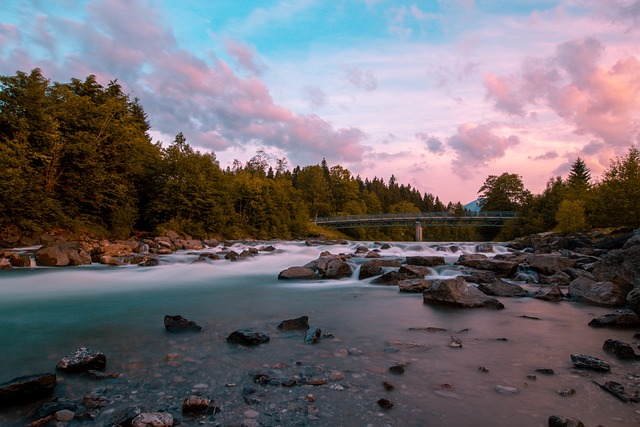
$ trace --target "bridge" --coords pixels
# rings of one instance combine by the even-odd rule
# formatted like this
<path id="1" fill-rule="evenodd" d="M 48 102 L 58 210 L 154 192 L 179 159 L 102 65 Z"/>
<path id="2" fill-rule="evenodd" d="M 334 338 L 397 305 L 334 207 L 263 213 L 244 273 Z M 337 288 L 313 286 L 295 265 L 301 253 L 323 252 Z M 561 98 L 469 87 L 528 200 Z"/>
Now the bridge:
<path id="1" fill-rule="evenodd" d="M 445 226 L 477 226 L 500 227 L 506 221 L 515 219 L 519 213 L 510 211 L 500 212 L 488 212 L 466 212 L 462 214 L 454 214 L 449 212 L 394 213 L 371 215 L 355 215 L 324 217 L 318 217 L 312 221 L 316 224 L 334 228 L 357 228 L 403 226 L 415 226 L 415 241 L 422 241 L 422 227 Z"/>

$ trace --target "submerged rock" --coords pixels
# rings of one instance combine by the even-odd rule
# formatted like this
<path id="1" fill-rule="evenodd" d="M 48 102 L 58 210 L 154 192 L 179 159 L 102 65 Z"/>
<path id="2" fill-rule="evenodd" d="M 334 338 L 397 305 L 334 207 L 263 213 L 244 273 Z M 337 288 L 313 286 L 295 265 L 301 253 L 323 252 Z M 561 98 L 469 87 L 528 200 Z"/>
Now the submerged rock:
<path id="1" fill-rule="evenodd" d="M 10 404 L 21 403 L 36 399 L 53 392 L 57 381 L 56 375 L 49 373 L 42 373 L 31 375 L 17 377 L 0 385 L 0 406 Z"/>
<path id="2" fill-rule="evenodd" d="M 571 360 L 575 367 L 584 369 L 588 369 L 601 372 L 610 372 L 610 366 L 606 363 L 600 359 L 596 357 L 583 354 L 576 354 L 578 355 L 571 354 Z"/>
<path id="3" fill-rule="evenodd" d="M 179 315 L 164 315 L 164 326 L 168 332 L 188 332 L 186 331 L 199 332 L 202 328 L 196 322 L 188 320 Z"/>
<path id="4" fill-rule="evenodd" d="M 613 355 L 621 359 L 630 360 L 634 360 L 638 359 L 638 358 L 630 344 L 616 340 L 612 339 L 607 339 L 603 345 L 603 350 L 608 353 Z"/>
<path id="5" fill-rule="evenodd" d="M 206 412 L 212 400 L 196 395 L 191 395 L 184 400 L 182 406 L 182 413 L 185 415 L 192 415 Z"/>
<path id="6" fill-rule="evenodd" d="M 503 309 L 504 305 L 496 299 L 486 295 L 460 277 L 450 279 L 438 280 L 433 281 L 431 287 L 423 292 L 423 303 L 427 303 L 450 305 L 452 306 L 474 308 L 472 307 L 486 307 L 498 309 Z"/>
<path id="7" fill-rule="evenodd" d="M 307 344 L 315 344 L 319 342 L 322 335 L 321 330 L 321 329 L 316 327 L 312 327 L 307 330 L 307 331 L 305 335 L 304 342 Z"/>
<path id="8" fill-rule="evenodd" d="M 552 286 L 544 286 L 537 290 L 535 294 L 534 293 L 534 298 L 542 300 L 557 302 L 564 299 L 564 295 L 558 285 L 554 285 Z"/>
<path id="9" fill-rule="evenodd" d="M 302 316 L 298 318 L 283 320 L 277 327 L 278 329 L 285 330 L 309 330 L 308 316 Z"/>
<path id="10" fill-rule="evenodd" d="M 234 343 L 243 345 L 248 346 L 253 346 L 268 342 L 271 338 L 266 333 L 255 331 L 251 329 L 242 329 L 233 332 L 227 337 L 226 341 L 230 343 Z"/>
<path id="11" fill-rule="evenodd" d="M 583 423 L 579 420 L 575 418 L 567 417 L 556 415 L 551 415 L 548 420 L 548 427 L 585 427 Z"/>
<path id="12" fill-rule="evenodd" d="M 82 347 L 61 359 L 56 366 L 58 370 L 82 372 L 83 371 L 96 370 L 101 371 L 105 369 L 107 360 L 105 354 L 97 350 L 93 350 Z"/>
<path id="13" fill-rule="evenodd" d="M 131 427 L 171 427 L 174 425 L 174 421 L 173 417 L 170 413 L 162 412 L 153 412 L 151 413 L 143 413 L 135 417 L 131 422 Z"/>
<path id="14" fill-rule="evenodd" d="M 603 327 L 626 328 L 634 328 L 640 326 L 640 317 L 635 313 L 629 310 L 619 310 L 615 312 L 603 315 L 590 321 L 587 325 L 594 327 Z"/>

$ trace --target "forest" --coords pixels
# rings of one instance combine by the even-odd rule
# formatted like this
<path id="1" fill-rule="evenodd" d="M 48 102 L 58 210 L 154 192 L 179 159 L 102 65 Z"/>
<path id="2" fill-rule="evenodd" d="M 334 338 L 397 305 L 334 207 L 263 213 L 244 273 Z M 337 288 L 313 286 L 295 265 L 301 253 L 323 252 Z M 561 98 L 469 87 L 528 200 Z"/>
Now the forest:
<path id="1" fill-rule="evenodd" d="M 36 68 L 29 73 L 18 71 L 14 76 L 0 76 L 0 170 L 3 176 L 0 191 L 0 229 L 16 227 L 24 232 L 38 232 L 55 229 L 102 238 L 126 238 L 136 234 L 171 229 L 197 238 L 242 239 L 291 239 L 332 234 L 313 225 L 311 219 L 317 216 L 448 211 L 462 216 L 464 209 L 460 202 L 444 204 L 438 197 L 397 182 L 393 175 L 385 181 L 382 177 L 362 178 L 339 165 L 329 165 L 323 158 L 315 165 L 290 167 L 284 158 L 273 158 L 261 150 L 245 163 L 235 161 L 231 167 L 221 168 L 215 154 L 194 149 L 180 131 L 169 144 L 154 143 L 149 135 L 150 125 L 140 101 L 125 93 L 116 80 L 103 87 L 93 75 L 65 83 L 51 82 Z M 640 152 L 632 144 L 626 156 L 612 159 L 609 167 L 599 179 L 594 179 L 582 159 L 575 160 L 568 178 L 552 177 L 541 194 L 533 194 L 524 187 L 521 177 L 514 172 L 488 176 L 478 193 L 481 208 L 488 211 L 511 210 L 520 212 L 520 216 L 500 230 L 463 227 L 431 227 L 427 239 L 434 241 L 457 241 L 503 239 L 550 230 L 569 232 L 609 227 L 634 228 L 640 226 Z M 345 229 L 346 237 L 358 240 L 413 240 L 413 229 L 408 227 Z"/>

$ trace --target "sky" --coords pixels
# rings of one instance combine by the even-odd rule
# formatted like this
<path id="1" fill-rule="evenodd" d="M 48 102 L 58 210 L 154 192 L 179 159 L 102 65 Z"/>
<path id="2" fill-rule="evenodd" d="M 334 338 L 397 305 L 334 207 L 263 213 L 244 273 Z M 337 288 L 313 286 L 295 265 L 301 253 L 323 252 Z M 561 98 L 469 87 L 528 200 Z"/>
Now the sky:
<path id="1" fill-rule="evenodd" d="M 223 169 L 237 159 L 244 163 L 262 149 L 274 164 L 284 157 L 290 167 L 320 164 L 324 157 L 329 166 L 340 165 L 362 178 L 388 178 L 449 201 L 471 202 L 488 176 L 511 172 L 520 175 L 526 188 L 538 195 L 552 176 L 566 177 L 575 158 L 582 157 L 596 180 L 616 156 L 624 156 L 632 145 L 640 146 L 640 0 L 207 0 L 3 0 L 0 10 L 0 76 L 38 68 L 54 83 L 93 75 L 104 86 L 115 79 L 130 96 L 138 98 L 148 116 L 153 140 L 168 145 L 181 131 L 189 144 L 201 151 L 214 152 Z"/>

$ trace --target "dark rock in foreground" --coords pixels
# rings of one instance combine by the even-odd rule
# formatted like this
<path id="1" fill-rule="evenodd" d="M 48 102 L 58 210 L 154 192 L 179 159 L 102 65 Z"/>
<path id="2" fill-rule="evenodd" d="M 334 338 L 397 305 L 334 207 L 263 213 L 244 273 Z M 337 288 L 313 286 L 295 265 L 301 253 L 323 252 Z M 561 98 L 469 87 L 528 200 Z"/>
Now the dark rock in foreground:
<path id="1" fill-rule="evenodd" d="M 33 375 L 17 377 L 0 385 L 0 406 L 11 404 L 27 402 L 34 399 L 41 397 L 53 392 L 57 381 L 56 375 L 49 373 L 42 373 Z"/>
<path id="2" fill-rule="evenodd" d="M 73 371 L 80 372 L 92 370 L 96 370 L 101 371 L 105 369 L 106 365 L 106 356 L 102 352 L 82 347 L 61 359 L 56 366 L 56 370 Z"/>
<path id="3" fill-rule="evenodd" d="M 197 325 L 196 322 L 188 320 L 179 315 L 164 315 L 164 326 L 168 332 L 188 332 L 186 331 L 198 332 L 202 330 L 201 326 Z"/>
<path id="4" fill-rule="evenodd" d="M 619 310 L 614 313 L 609 313 L 601 316 L 590 321 L 588 325 L 594 327 L 603 327 L 626 328 L 634 328 L 640 326 L 640 317 L 635 313 L 627 309 L 625 310 Z"/>
<path id="5" fill-rule="evenodd" d="M 307 330 L 307 331 L 305 335 L 304 342 L 307 344 L 315 344 L 319 342 L 321 337 L 321 329 L 316 327 L 312 327 Z"/>
<path id="6" fill-rule="evenodd" d="M 548 425 L 550 427 L 585 427 L 583 423 L 579 420 L 574 418 L 555 415 L 549 416 Z"/>
<path id="7" fill-rule="evenodd" d="M 460 277 L 449 279 L 432 281 L 431 287 L 423 292 L 423 302 L 429 304 L 441 304 L 459 307 L 466 307 L 470 308 L 477 307 L 487 307 L 497 309 L 503 309 L 504 305 L 496 299 L 486 295 Z"/>
<path id="8" fill-rule="evenodd" d="M 277 327 L 278 329 L 285 330 L 305 330 L 305 331 L 309 329 L 308 316 L 302 316 L 298 318 L 283 320 Z"/>
<path id="9" fill-rule="evenodd" d="M 613 355 L 621 359 L 628 360 L 634 360 L 638 359 L 638 358 L 630 344 L 622 342 L 617 340 L 611 339 L 607 339 L 603 345 L 603 350 L 608 353 Z"/>
<path id="10" fill-rule="evenodd" d="M 268 342 L 271 338 L 265 333 L 256 331 L 249 329 L 242 329 L 233 332 L 227 337 L 226 341 L 230 343 L 234 343 L 243 345 L 248 346 L 253 346 Z"/>
<path id="11" fill-rule="evenodd" d="M 610 366 L 606 363 L 600 359 L 593 356 L 583 354 L 579 354 L 575 355 L 571 354 L 571 360 L 575 367 L 584 369 L 588 369 L 601 372 L 610 372 Z"/>

